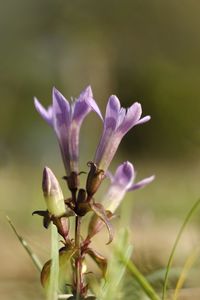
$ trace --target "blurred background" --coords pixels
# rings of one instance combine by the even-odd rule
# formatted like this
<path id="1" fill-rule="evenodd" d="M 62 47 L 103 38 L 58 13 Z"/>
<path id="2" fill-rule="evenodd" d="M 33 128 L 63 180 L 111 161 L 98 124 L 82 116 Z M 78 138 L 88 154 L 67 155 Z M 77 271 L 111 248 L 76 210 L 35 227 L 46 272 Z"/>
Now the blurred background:
<path id="1" fill-rule="evenodd" d="M 141 269 L 146 274 L 165 266 L 177 232 L 187 212 L 200 195 L 200 54 L 200 20 L 199 16 L 200 2 L 192 0 L 188 1 L 130 0 L 119 1 L 65 0 L 22 0 L 14 1 L 0 1 L 0 33 L 1 37 L 0 58 L 0 210 L 0 236 L 1 240 L 0 255 L 1 268 L 0 273 L 0 293 L 3 299 L 30 299 L 42 299 L 42 290 L 39 283 L 39 275 L 6 222 L 5 215 L 9 215 L 18 230 L 31 245 L 43 262 L 49 258 L 49 234 L 41 226 L 41 218 L 31 216 L 32 211 L 45 208 L 41 190 L 41 176 L 44 165 L 48 165 L 60 179 L 65 174 L 54 133 L 35 111 L 33 104 L 33 96 L 37 96 L 45 107 L 51 103 L 52 86 L 56 86 L 67 98 L 76 97 L 88 84 L 92 86 L 94 97 L 104 113 L 108 97 L 112 94 L 116 94 L 125 108 L 137 100 L 142 104 L 144 115 L 149 114 L 153 117 L 150 122 L 135 128 L 123 140 L 111 166 L 113 172 L 118 164 L 130 159 L 137 171 L 137 180 L 155 174 L 157 179 L 143 190 L 128 195 L 123 205 L 120 224 L 130 227 L 131 238 L 135 249 L 133 258 Z M 91 113 L 82 127 L 80 148 L 81 154 L 81 170 L 87 171 L 86 161 L 92 160 L 103 124 Z M 181 267 L 192 249 L 199 245 L 200 212 L 198 211 L 185 232 L 175 258 L 175 265 Z M 197 288 L 199 284 L 191 275 L 188 287 Z M 195 265 L 198 270 L 198 260 Z"/>

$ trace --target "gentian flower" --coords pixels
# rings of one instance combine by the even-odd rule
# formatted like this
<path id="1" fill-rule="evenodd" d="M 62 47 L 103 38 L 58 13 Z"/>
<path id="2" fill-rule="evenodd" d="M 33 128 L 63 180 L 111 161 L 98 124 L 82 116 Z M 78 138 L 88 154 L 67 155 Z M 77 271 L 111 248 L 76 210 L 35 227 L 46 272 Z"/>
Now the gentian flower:
<path id="1" fill-rule="evenodd" d="M 107 173 L 111 180 L 111 183 L 100 204 L 104 209 L 105 213 L 106 211 L 107 228 L 113 229 L 110 225 L 109 221 L 113 216 L 114 213 L 119 206 L 123 199 L 126 193 L 127 192 L 142 188 L 154 180 L 155 176 L 151 176 L 140 181 L 134 184 L 135 175 L 136 176 L 134 168 L 131 163 L 127 161 L 120 165 L 118 167 L 114 175 L 114 177 L 109 171 Z M 87 241 L 90 240 L 95 235 L 103 228 L 106 223 L 95 214 L 94 214 L 89 224 L 88 231 Z M 109 239 L 109 243 L 112 239 L 112 235 Z"/>
<path id="2" fill-rule="evenodd" d="M 142 188 L 153 181 L 155 177 L 156 176 L 151 176 L 140 181 L 134 184 L 134 180 L 136 175 L 134 168 L 134 167 L 131 163 L 127 161 L 120 165 L 118 167 L 114 175 L 115 176 L 110 175 L 111 180 L 111 184 L 109 188 L 102 201 L 102 203 L 105 209 L 113 213 L 114 213 L 116 209 L 117 209 L 124 197 L 126 193 L 127 192 Z"/>
<path id="3" fill-rule="evenodd" d="M 88 86 L 80 95 L 75 101 L 70 104 L 60 92 L 55 88 L 53 88 L 52 99 L 53 97 L 52 105 L 46 109 L 42 105 L 35 97 L 34 101 L 35 107 L 38 112 L 42 117 L 54 130 L 57 136 L 64 164 L 66 170 L 67 176 L 70 176 L 72 172 L 78 174 L 78 168 L 79 146 L 79 136 L 81 125 L 84 119 L 87 115 L 92 109 L 92 106 L 99 115 L 101 114 L 93 98 L 93 94 L 90 86 Z"/>
<path id="4" fill-rule="evenodd" d="M 105 172 L 108 168 L 112 160 L 123 137 L 131 128 L 135 126 L 146 122 L 150 120 L 150 116 L 146 116 L 141 118 L 142 111 L 141 104 L 136 102 L 130 107 L 127 110 L 121 107 L 119 99 L 115 95 L 111 95 L 109 99 L 106 109 L 103 132 L 98 146 L 96 152 L 95 156 L 94 161 L 97 167 Z M 92 107 L 99 115 L 102 118 L 95 106 L 91 102 Z"/>

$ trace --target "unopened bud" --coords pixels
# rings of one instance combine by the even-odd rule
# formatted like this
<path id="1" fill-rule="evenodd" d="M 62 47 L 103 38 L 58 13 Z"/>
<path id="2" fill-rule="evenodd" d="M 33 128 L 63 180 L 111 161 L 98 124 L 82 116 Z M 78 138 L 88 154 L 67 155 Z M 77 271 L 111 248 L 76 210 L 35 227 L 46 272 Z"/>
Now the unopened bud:
<path id="1" fill-rule="evenodd" d="M 60 186 L 55 176 L 51 170 L 47 167 L 45 167 L 43 173 L 43 180 L 42 185 L 44 196 L 44 197 L 46 201 L 47 208 L 50 214 L 54 215 L 55 217 L 59 217 L 65 214 L 66 210 L 64 200 L 63 194 Z"/>

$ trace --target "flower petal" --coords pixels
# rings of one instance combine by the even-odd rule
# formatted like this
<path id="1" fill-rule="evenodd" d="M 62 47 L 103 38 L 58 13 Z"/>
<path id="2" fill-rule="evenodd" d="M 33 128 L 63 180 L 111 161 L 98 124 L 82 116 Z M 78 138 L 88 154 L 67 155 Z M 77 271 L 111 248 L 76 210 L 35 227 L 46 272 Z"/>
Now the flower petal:
<path id="1" fill-rule="evenodd" d="M 124 189 L 128 189 L 132 183 L 134 179 L 135 175 L 134 169 L 133 165 L 129 162 L 125 162 L 118 167 L 114 176 L 114 178 L 113 183 L 120 186 L 120 187 Z"/>
<path id="2" fill-rule="evenodd" d="M 91 86 L 88 86 L 84 92 L 84 94 L 87 94 L 83 96 L 87 96 L 86 99 L 87 104 L 89 105 L 94 112 L 96 112 L 103 122 L 103 118 L 100 110 L 98 106 L 93 98 L 93 94 L 92 91 Z M 82 96 L 82 92 L 80 96 L 80 97 Z"/>
<path id="3" fill-rule="evenodd" d="M 147 115 L 149 116 L 146 116 L 139 120 L 136 125 L 142 124 L 148 122 L 151 118 L 151 116 Z"/>
<path id="4" fill-rule="evenodd" d="M 51 126 L 53 125 L 53 119 L 52 115 L 53 115 L 52 111 L 52 107 L 51 106 L 47 109 L 44 108 L 35 96 L 34 99 L 34 103 L 35 107 L 38 112 L 47 123 Z"/>
<path id="5" fill-rule="evenodd" d="M 118 129 L 123 135 L 127 133 L 132 127 L 136 125 L 139 120 L 141 116 L 142 112 L 141 104 L 137 102 L 135 102 L 130 108 L 129 107 L 122 123 L 121 124 Z"/>
<path id="6" fill-rule="evenodd" d="M 53 109 L 54 125 L 54 129 L 58 132 L 60 128 L 64 125 L 66 127 L 68 127 L 70 124 L 71 118 L 70 107 L 69 103 L 61 93 L 54 87 L 53 90 Z"/>
<path id="7" fill-rule="evenodd" d="M 129 162 L 127 161 L 120 165 L 117 169 L 114 176 L 110 186 L 108 190 L 103 199 L 102 205 L 103 204 L 105 208 L 105 209 L 111 211 L 113 214 L 118 207 L 123 199 L 125 195 L 125 194 L 132 184 L 133 180 L 134 180 L 135 174 L 133 165 Z"/>
<path id="8" fill-rule="evenodd" d="M 120 111 L 120 102 L 118 98 L 114 95 L 113 95 L 111 96 L 110 96 L 106 109 L 105 119 L 104 126 L 106 129 L 110 128 L 114 131 L 117 125 Z"/>
<path id="9" fill-rule="evenodd" d="M 133 184 L 128 190 L 129 191 L 131 191 L 145 187 L 146 185 L 152 182 L 155 178 L 154 174 L 153 176 L 151 176 L 142 180 L 137 183 Z"/>
<path id="10" fill-rule="evenodd" d="M 92 109 L 88 102 L 90 100 L 88 99 L 93 99 L 93 95 L 92 90 L 90 86 L 89 86 L 83 91 L 82 91 L 79 97 L 75 102 L 74 104 L 73 119 L 75 121 L 80 125 L 86 116 L 91 110 Z"/>

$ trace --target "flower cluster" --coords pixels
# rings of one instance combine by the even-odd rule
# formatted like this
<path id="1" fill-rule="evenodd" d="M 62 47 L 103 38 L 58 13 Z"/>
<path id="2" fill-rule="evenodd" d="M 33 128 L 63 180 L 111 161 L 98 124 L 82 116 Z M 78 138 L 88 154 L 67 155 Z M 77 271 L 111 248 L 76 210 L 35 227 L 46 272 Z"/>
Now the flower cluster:
<path id="1" fill-rule="evenodd" d="M 91 87 L 89 85 L 80 95 L 79 97 L 70 103 L 57 89 L 53 88 L 52 99 L 52 105 L 45 109 L 39 101 L 35 98 L 34 100 L 35 108 L 45 121 L 52 127 L 56 134 L 60 149 L 66 173 L 64 177 L 71 195 L 66 199 L 54 174 L 48 167 L 45 167 L 43 173 L 43 184 L 42 184 L 47 210 L 43 211 L 36 211 L 32 214 L 37 214 L 43 217 L 43 225 L 47 229 L 51 221 L 56 226 L 59 233 L 62 237 L 64 246 L 60 249 L 59 256 L 66 266 L 66 261 L 69 260 L 73 269 L 72 292 L 75 298 L 87 299 L 88 286 L 84 275 L 83 264 L 86 255 L 89 255 L 98 265 L 101 269 L 104 276 L 106 271 L 107 261 L 103 256 L 90 247 L 92 237 L 100 231 L 105 224 L 109 232 L 109 243 L 113 238 L 111 220 L 116 210 L 127 192 L 142 188 L 153 180 L 154 176 L 148 177 L 134 184 L 135 174 L 133 164 L 127 161 L 119 165 L 114 175 L 110 174 L 109 167 L 123 137 L 130 129 L 137 125 L 142 124 L 150 120 L 150 116 L 141 117 L 142 113 L 141 105 L 137 102 L 127 109 L 121 107 L 119 99 L 114 95 L 110 96 L 106 109 L 105 117 L 103 118 L 99 108 L 94 99 Z M 84 188 L 80 187 L 79 177 L 81 173 L 79 169 L 79 138 L 81 126 L 86 116 L 92 111 L 96 113 L 103 122 L 103 131 L 93 159 L 87 164 L 90 168 L 87 177 L 86 183 Z M 87 237 L 84 239 L 81 234 L 81 223 L 82 219 L 88 212 L 92 212 L 93 214 L 89 223 Z M 100 200 L 96 194 L 105 177 L 109 178 L 111 183 L 105 194 Z M 41 276 L 42 283 L 45 287 L 48 278 L 50 261 L 44 265 Z M 69 227 L 70 217 L 74 217 L 75 221 L 75 237 L 71 239 Z"/>

